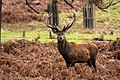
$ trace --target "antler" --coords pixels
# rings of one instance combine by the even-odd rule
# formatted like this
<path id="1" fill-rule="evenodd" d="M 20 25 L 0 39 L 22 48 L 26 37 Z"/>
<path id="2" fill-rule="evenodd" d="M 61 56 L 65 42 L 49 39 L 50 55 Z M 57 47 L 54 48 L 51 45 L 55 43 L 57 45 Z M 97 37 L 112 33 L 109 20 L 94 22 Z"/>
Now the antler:
<path id="1" fill-rule="evenodd" d="M 48 17 L 46 17 L 47 20 L 43 20 L 43 22 L 47 27 L 52 29 L 53 33 L 57 34 L 56 33 L 60 31 L 58 29 L 57 26 L 53 26 L 49 24 L 48 23 L 49 16 L 50 17 L 54 14 L 50 13 Z M 45 19 L 45 17 L 43 18 Z M 47 23 L 46 24 L 46 22 L 47 22 Z"/>
<path id="2" fill-rule="evenodd" d="M 29 2 L 26 0 L 25 0 L 27 5 L 35 12 L 38 14 L 41 14 L 39 12 L 34 9 L 34 8 L 30 6 Z"/>
<path id="3" fill-rule="evenodd" d="M 73 19 L 72 23 L 67 25 L 66 27 L 65 25 L 62 31 L 64 31 L 64 33 L 67 29 L 71 28 L 71 27 L 74 23 L 76 20 L 76 13 L 73 14 Z"/>

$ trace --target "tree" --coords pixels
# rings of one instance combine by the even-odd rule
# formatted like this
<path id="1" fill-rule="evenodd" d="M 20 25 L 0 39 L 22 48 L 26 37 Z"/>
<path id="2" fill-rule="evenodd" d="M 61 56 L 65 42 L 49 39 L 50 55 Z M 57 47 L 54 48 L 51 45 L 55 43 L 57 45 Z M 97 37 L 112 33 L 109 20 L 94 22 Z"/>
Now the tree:
<path id="1" fill-rule="evenodd" d="M 0 39 L 1 37 L 1 23 L 2 11 L 2 0 L 0 0 Z M 0 46 L 1 44 L 1 38 L 0 40 Z"/>

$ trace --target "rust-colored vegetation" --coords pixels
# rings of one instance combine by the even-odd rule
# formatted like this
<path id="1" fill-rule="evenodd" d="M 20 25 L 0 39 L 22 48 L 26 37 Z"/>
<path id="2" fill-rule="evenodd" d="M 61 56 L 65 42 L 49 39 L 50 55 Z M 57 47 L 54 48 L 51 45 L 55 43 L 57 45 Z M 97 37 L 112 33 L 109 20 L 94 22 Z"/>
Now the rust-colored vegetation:
<path id="1" fill-rule="evenodd" d="M 75 80 L 85 79 L 92 80 L 98 80 L 102 79 L 111 80 L 118 80 L 120 77 L 120 64 L 118 59 L 114 59 L 114 56 L 110 56 L 113 55 L 117 50 L 118 52 L 116 53 L 120 53 L 119 50 L 120 48 L 119 49 L 115 49 L 115 45 L 116 46 L 120 47 L 120 45 L 116 45 L 120 43 L 116 41 L 118 40 L 112 41 L 110 43 L 104 42 L 103 44 L 103 40 L 102 42 L 98 42 L 94 41 L 94 43 L 98 45 L 99 52 L 98 53 L 96 64 L 97 68 L 97 73 L 93 73 L 91 68 L 85 64 L 81 63 L 74 65 L 76 66 L 68 69 L 67 70 L 65 62 L 63 58 L 58 51 L 56 43 L 45 43 L 45 44 L 38 42 L 32 41 L 28 41 L 23 39 L 21 40 L 13 40 L 3 43 L 0 48 L 1 53 L 0 54 L 0 79 L 8 80 L 21 79 L 37 79 L 42 80 L 51 79 L 70 80 L 68 79 Z M 105 47 L 107 48 L 101 51 L 101 49 Z M 111 45 L 113 45 L 112 47 L 108 47 Z M 116 44 L 113 43 L 116 42 Z M 100 47 L 103 46 L 104 45 L 104 47 Z"/>

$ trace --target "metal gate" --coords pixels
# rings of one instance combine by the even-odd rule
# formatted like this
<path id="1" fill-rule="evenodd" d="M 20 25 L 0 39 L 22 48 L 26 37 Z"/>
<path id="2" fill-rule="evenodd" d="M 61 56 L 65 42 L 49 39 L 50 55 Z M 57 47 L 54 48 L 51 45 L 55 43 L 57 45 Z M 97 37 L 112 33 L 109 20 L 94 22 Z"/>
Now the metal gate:
<path id="1" fill-rule="evenodd" d="M 89 3 L 91 4 L 84 5 L 83 8 L 83 22 L 84 28 L 91 28 L 91 29 L 95 27 L 96 25 L 96 20 L 95 13 L 95 9 L 93 3 Z"/>

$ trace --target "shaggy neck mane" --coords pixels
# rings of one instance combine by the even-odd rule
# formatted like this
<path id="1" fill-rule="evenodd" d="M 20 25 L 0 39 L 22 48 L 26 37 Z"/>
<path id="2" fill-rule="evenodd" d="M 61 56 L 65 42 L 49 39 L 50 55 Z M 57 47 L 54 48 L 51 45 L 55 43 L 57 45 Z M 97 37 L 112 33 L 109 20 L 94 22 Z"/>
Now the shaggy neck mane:
<path id="1" fill-rule="evenodd" d="M 58 39 L 58 48 L 60 52 L 63 51 L 65 52 L 66 49 L 69 44 L 66 39 L 62 41 L 59 41 Z"/>
<path id="2" fill-rule="evenodd" d="M 65 61 L 69 63 L 70 61 L 71 63 L 71 58 L 69 54 L 70 48 L 69 42 L 65 39 L 66 40 L 60 41 L 58 39 L 58 49 L 61 55 L 64 57 Z"/>

